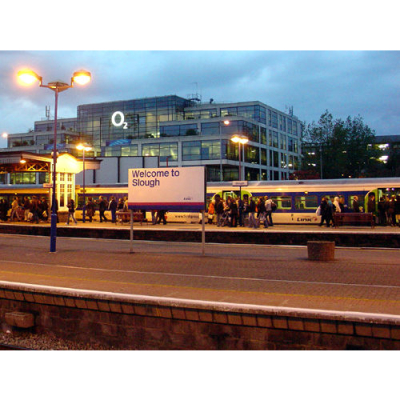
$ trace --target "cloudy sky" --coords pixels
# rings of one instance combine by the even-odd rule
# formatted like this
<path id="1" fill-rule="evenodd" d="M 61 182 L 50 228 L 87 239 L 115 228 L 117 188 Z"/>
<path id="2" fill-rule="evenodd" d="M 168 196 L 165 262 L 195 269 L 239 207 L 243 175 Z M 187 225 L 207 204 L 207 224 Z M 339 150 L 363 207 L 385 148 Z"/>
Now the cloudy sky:
<path id="1" fill-rule="evenodd" d="M 296 116 L 307 123 L 318 120 L 321 114 L 327 109 L 337 118 L 361 115 L 366 123 L 379 135 L 390 134 L 400 134 L 399 102 L 400 76 L 400 52 L 388 46 L 380 51 L 376 41 L 371 42 L 376 51 L 363 42 L 352 41 L 353 36 L 339 36 L 338 46 L 332 45 L 338 37 L 322 44 L 314 41 L 321 34 L 310 28 L 304 32 L 311 45 L 299 45 L 297 34 L 286 36 L 283 42 L 274 39 L 275 46 L 263 47 L 269 36 L 263 36 L 263 40 L 252 45 L 251 38 L 259 37 L 260 29 L 252 33 L 242 34 L 250 26 L 245 24 L 241 34 L 235 30 L 223 37 L 223 29 L 228 29 L 226 25 L 221 28 L 221 23 L 202 41 L 200 35 L 195 36 L 196 41 L 180 41 L 181 36 L 187 39 L 185 27 L 166 33 L 167 40 L 161 42 L 144 40 L 146 33 L 136 37 L 133 30 L 129 36 L 143 45 L 132 48 L 122 41 L 122 50 L 101 50 L 106 46 L 112 49 L 111 42 L 105 39 L 108 31 L 97 31 L 101 38 L 89 45 L 84 42 L 82 47 L 94 50 L 77 50 L 76 40 L 71 42 L 61 35 L 60 50 L 42 37 L 41 46 L 33 45 L 33 51 L 17 42 L 0 50 L 0 131 L 11 133 L 26 132 L 33 127 L 34 121 L 45 118 L 45 106 L 50 106 L 52 117 L 54 112 L 54 92 L 36 86 L 27 88 L 19 85 L 16 79 L 17 71 L 28 66 L 42 76 L 45 84 L 54 80 L 69 81 L 73 72 L 83 68 L 92 72 L 92 83 L 86 87 L 77 87 L 62 93 L 59 98 L 59 118 L 76 117 L 77 105 L 84 104 L 174 94 L 184 97 L 196 93 L 201 95 L 203 103 L 213 98 L 215 102 L 233 102 L 257 100 L 283 111 L 292 106 Z M 117 37 L 122 38 L 125 32 L 119 22 L 111 26 L 111 30 L 119 29 Z M 293 17 L 282 19 L 296 28 L 298 19 Z M 31 34 L 39 36 L 43 32 L 37 25 Z M 278 24 L 279 30 L 271 29 L 278 38 L 283 24 Z M 365 30 L 370 36 L 376 39 L 376 31 Z M 325 21 L 321 21 L 313 27 L 322 27 Z M 207 31 L 207 25 L 202 25 L 203 34 Z M 45 37 L 52 38 L 47 28 Z M 0 139 L 0 147 L 4 147 L 5 141 Z M 325 25 L 330 26 L 330 22 L 326 18 Z M 257 15 L 253 13 L 253 17 L 257 23 Z M 161 29 L 158 36 L 164 38 Z M 179 32 L 180 36 L 171 40 Z M 211 25 L 217 21 L 213 18 Z"/>

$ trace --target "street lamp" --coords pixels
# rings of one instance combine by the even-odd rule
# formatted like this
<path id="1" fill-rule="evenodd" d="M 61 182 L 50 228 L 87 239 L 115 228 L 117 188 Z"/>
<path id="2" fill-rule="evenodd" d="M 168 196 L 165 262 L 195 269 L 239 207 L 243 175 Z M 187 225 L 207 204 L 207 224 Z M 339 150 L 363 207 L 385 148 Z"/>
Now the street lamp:
<path id="1" fill-rule="evenodd" d="M 230 125 L 230 120 L 222 120 L 224 121 L 220 121 L 219 128 L 220 146 L 220 181 L 223 181 L 223 176 L 222 159 L 222 127 L 224 126 L 226 127 Z"/>
<path id="2" fill-rule="evenodd" d="M 8 139 L 8 133 L 7 132 L 3 132 L 1 135 L 2 138 L 7 141 Z"/>
<path id="3" fill-rule="evenodd" d="M 71 78 L 70 85 L 62 81 L 57 81 L 51 82 L 46 85 L 43 85 L 41 76 L 30 70 L 21 70 L 17 75 L 20 82 L 25 85 L 30 85 L 38 81 L 40 87 L 49 88 L 55 92 L 55 106 L 53 155 L 53 173 L 52 206 L 50 240 L 50 252 L 56 252 L 56 236 L 57 218 L 56 195 L 56 174 L 57 152 L 57 120 L 58 98 L 59 93 L 73 87 L 74 82 L 82 86 L 91 80 L 91 73 L 83 70 L 75 72 Z"/>
<path id="4" fill-rule="evenodd" d="M 241 162 L 241 150 L 240 146 L 241 144 L 243 145 L 247 143 L 249 141 L 247 137 L 244 136 L 234 135 L 231 139 L 234 143 L 238 143 L 239 159 L 239 180 L 240 182 L 242 177 Z"/>
<path id="5" fill-rule="evenodd" d="M 87 151 L 91 151 L 92 149 L 92 147 L 88 145 L 85 146 L 84 144 L 80 144 L 75 147 L 79 150 L 82 150 L 83 154 L 83 199 L 82 218 L 82 222 L 85 223 L 86 199 L 85 192 L 85 152 Z"/>

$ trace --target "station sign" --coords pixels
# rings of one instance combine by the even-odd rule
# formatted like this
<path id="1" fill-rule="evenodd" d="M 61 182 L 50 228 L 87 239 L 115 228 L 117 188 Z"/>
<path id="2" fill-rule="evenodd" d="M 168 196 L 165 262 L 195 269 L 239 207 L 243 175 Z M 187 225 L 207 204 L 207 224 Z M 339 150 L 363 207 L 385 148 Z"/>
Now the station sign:
<path id="1" fill-rule="evenodd" d="M 141 168 L 128 170 L 128 205 L 129 209 L 144 210 L 159 210 L 174 211 L 199 212 L 205 209 L 206 201 L 206 171 L 204 166 L 197 167 L 171 168 Z"/>
<path id="2" fill-rule="evenodd" d="M 233 181 L 232 184 L 232 186 L 239 187 L 248 186 L 248 181 Z"/>

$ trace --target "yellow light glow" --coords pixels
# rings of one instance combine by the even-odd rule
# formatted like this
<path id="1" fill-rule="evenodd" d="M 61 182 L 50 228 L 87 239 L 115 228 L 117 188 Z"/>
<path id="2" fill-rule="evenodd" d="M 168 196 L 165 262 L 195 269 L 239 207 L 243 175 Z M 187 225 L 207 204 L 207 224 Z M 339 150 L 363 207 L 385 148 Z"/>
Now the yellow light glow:
<path id="1" fill-rule="evenodd" d="M 232 141 L 235 143 L 245 144 L 249 141 L 248 138 L 244 137 L 234 136 L 231 138 L 231 142 Z"/>
<path id="2" fill-rule="evenodd" d="M 25 164 L 26 162 L 26 160 L 22 159 L 20 161 L 21 164 Z"/>
<path id="3" fill-rule="evenodd" d="M 84 85 L 90 82 L 91 80 L 91 73 L 83 70 L 80 71 L 78 71 L 73 74 L 73 82 L 74 82 L 80 85 Z"/>
<path id="4" fill-rule="evenodd" d="M 26 85 L 30 85 L 32 84 L 36 81 L 41 82 L 41 77 L 34 72 L 30 70 L 23 70 L 18 72 L 17 76 L 20 82 Z"/>
<path id="5" fill-rule="evenodd" d="M 229 120 L 225 120 L 223 121 L 224 125 L 229 125 L 230 123 L 230 121 Z"/>
<path id="6" fill-rule="evenodd" d="M 83 150 L 88 151 L 92 150 L 92 147 L 88 145 L 85 146 L 84 144 L 79 144 L 75 147 L 79 150 Z"/>

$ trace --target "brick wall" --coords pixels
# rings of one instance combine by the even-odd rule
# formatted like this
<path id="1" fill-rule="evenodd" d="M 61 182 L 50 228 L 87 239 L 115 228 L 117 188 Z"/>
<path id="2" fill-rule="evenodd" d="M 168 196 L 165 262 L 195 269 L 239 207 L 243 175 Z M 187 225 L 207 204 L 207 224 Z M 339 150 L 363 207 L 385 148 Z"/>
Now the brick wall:
<path id="1" fill-rule="evenodd" d="M 239 350 L 328 349 L 333 350 L 356 349 L 387 350 L 400 349 L 400 316 L 368 315 L 357 313 L 338 313 L 326 311 L 251 306 L 138 296 L 63 289 L 50 289 L 33 285 L 21 285 L 3 282 L 0 286 L 0 323 L 4 326 L 6 312 L 19 311 L 34 314 L 35 327 L 30 329 L 38 333 L 51 332 L 64 339 L 100 344 L 116 349 L 161 349 Z"/>

